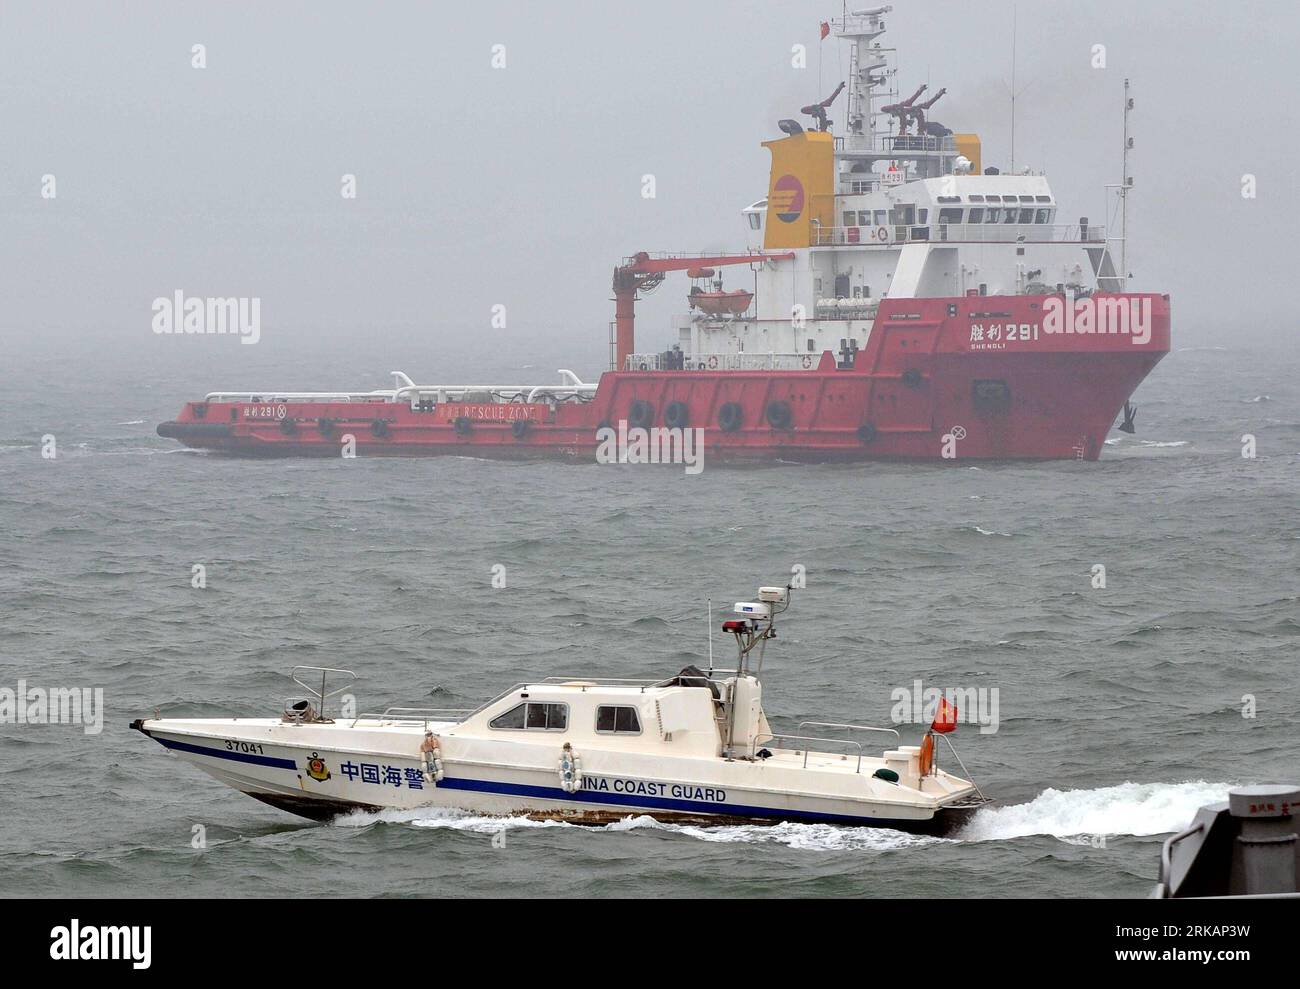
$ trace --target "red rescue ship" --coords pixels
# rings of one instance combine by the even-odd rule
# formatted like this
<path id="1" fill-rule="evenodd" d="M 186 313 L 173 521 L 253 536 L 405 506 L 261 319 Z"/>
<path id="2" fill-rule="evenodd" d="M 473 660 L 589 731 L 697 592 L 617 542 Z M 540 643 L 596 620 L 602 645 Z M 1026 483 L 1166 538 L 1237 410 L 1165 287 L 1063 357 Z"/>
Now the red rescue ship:
<path id="1" fill-rule="evenodd" d="M 851 47 L 843 135 L 833 134 L 828 113 L 840 92 L 805 108 L 809 127 L 792 118 L 778 122 L 785 136 L 765 143 L 773 159 L 767 196 L 745 208 L 747 250 L 719 256 L 635 254 L 614 270 L 615 311 L 610 368 L 591 384 L 566 369 L 552 384 L 419 384 L 399 371 L 390 390 L 320 393 L 273 390 L 210 393 L 157 431 L 193 447 L 254 456 L 338 455 L 345 446 L 359 455 L 435 455 L 592 460 L 610 432 L 697 430 L 709 461 L 917 459 L 1096 459 L 1121 410 L 1124 430 L 1133 431 L 1132 393 L 1170 348 L 1169 296 L 1128 291 L 1124 230 L 1114 237 L 1085 217 L 1063 224 L 1045 174 L 983 166 L 979 136 L 954 132 L 927 116 L 944 91 L 922 102 L 925 86 L 901 99 L 891 49 L 880 46 L 888 6 L 849 14 L 826 26 Z M 676 271 L 693 278 L 688 311 L 675 319 L 672 344 L 662 351 L 638 351 L 634 331 L 635 299 Z M 1126 207 L 1129 96 L 1126 83 L 1124 170 L 1117 204 Z M 738 272 L 751 276 L 746 289 L 728 289 L 722 282 Z"/>

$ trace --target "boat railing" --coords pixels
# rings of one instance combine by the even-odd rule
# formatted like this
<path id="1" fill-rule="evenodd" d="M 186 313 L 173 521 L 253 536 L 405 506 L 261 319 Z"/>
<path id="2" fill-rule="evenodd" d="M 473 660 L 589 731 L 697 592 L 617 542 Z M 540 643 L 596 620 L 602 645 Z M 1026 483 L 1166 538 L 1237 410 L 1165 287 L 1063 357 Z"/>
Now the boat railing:
<path id="1" fill-rule="evenodd" d="M 1016 223 L 961 224 L 931 222 L 924 224 L 872 226 L 867 224 L 816 228 L 816 246 L 885 246 L 917 242 L 940 243 L 1101 243 L 1106 241 L 1106 228 L 1102 225 Z"/>
<path id="2" fill-rule="evenodd" d="M 453 720 L 458 722 L 464 720 L 470 713 L 471 709 L 436 708 L 426 707 L 402 707 L 392 706 L 379 713 L 361 713 L 353 721 L 351 727 L 355 727 L 359 722 L 368 720 L 381 721 L 395 721 L 426 724 L 431 721 Z"/>
<path id="3" fill-rule="evenodd" d="M 843 723 L 832 723 L 813 721 L 806 721 L 799 724 L 798 730 L 802 731 L 808 728 L 818 728 L 840 730 L 844 730 L 846 734 L 852 731 L 858 731 L 891 734 L 901 742 L 901 736 L 897 729 Z"/>
<path id="4" fill-rule="evenodd" d="M 952 742 L 948 737 L 946 733 L 934 733 L 946 743 L 951 753 L 961 768 L 965 779 L 970 781 L 981 801 L 988 802 L 989 798 L 985 797 L 957 752 Z"/>
<path id="5" fill-rule="evenodd" d="M 319 717 L 326 718 L 326 706 L 329 699 L 342 693 L 350 688 L 359 678 L 354 671 L 343 669 L 300 665 L 293 668 L 290 675 L 293 681 L 318 700 L 317 712 Z M 343 685 L 331 690 L 327 690 L 328 681 L 331 675 L 348 677 Z M 313 674 L 313 679 L 310 684 L 302 678 L 308 674 Z M 314 673 L 320 675 L 319 688 L 315 682 Z"/>
<path id="6" fill-rule="evenodd" d="M 662 354 L 629 354 L 625 361 L 625 371 L 660 371 L 672 370 L 685 371 L 811 370 L 816 367 L 821 357 L 820 352 L 814 353 L 801 353 L 795 352 L 682 354 L 674 353 L 671 361 Z"/>
<path id="7" fill-rule="evenodd" d="M 459 401 L 468 393 L 487 393 L 497 398 L 532 402 L 544 395 L 558 398 L 570 396 L 580 397 L 594 394 L 599 385 L 584 383 L 571 369 L 559 369 L 560 382 L 555 384 L 417 384 L 402 372 L 391 372 L 397 380 L 394 388 L 359 392 L 337 391 L 216 391 L 206 394 L 204 401 L 208 403 L 235 402 L 266 403 L 313 402 L 397 402 L 410 400 L 412 396 L 437 395 L 440 402 Z"/>
<path id="8" fill-rule="evenodd" d="M 487 709 L 501 700 L 527 687 L 540 684 L 552 685 L 575 684 L 602 686 L 640 687 L 643 691 L 650 688 L 666 686 L 684 675 L 680 673 L 670 677 L 653 679 L 643 678 L 616 678 L 576 675 L 554 676 L 517 683 L 495 695 L 478 706 L 466 712 L 461 720 L 467 720 Z M 715 676 L 728 676 L 737 674 L 737 670 L 716 668 L 709 671 L 702 671 L 698 678 L 692 675 L 686 675 L 686 679 L 700 679 L 712 682 Z"/>
<path id="9" fill-rule="evenodd" d="M 854 773 L 861 773 L 862 745 L 851 739 L 841 739 L 780 733 L 763 733 L 756 737 L 754 743 L 756 747 L 765 742 L 774 742 L 778 740 L 785 742 L 795 741 L 821 743 L 840 744 L 853 747 L 857 754 L 857 762 Z M 808 759 L 811 752 L 818 752 L 822 754 L 829 754 L 805 745 L 802 749 L 803 760 L 802 768 L 807 769 Z"/>

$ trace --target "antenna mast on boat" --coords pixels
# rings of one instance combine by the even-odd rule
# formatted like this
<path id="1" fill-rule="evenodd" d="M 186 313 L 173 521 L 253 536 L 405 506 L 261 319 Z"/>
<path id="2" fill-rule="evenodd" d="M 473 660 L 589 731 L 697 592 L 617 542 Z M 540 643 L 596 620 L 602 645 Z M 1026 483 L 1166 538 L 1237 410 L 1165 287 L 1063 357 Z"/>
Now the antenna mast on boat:
<path id="1" fill-rule="evenodd" d="M 1129 173 L 1129 156 L 1134 143 L 1130 133 L 1130 114 L 1134 106 L 1134 101 L 1130 95 L 1130 81 L 1125 77 L 1124 84 L 1124 137 L 1122 183 L 1119 191 L 1121 211 L 1121 289 L 1126 291 L 1130 275 L 1127 264 L 1127 199 L 1133 180 Z"/>
<path id="2" fill-rule="evenodd" d="M 713 621 L 712 614 L 711 599 L 708 599 L 708 645 L 709 667 L 709 675 L 712 676 L 714 666 L 713 657 L 712 630 Z"/>
<path id="3" fill-rule="evenodd" d="M 1012 45 L 1010 101 L 1011 130 L 1010 141 L 1010 172 L 1015 175 L 1015 154 L 1016 92 L 1016 58 L 1017 46 L 1016 42 L 1017 28 L 1017 7 L 1013 3 L 1013 36 Z"/>
<path id="4" fill-rule="evenodd" d="M 1130 80 L 1125 77 L 1124 84 L 1123 139 L 1121 183 L 1117 186 L 1112 183 L 1106 185 L 1106 190 L 1117 189 L 1118 200 L 1114 205 L 1107 199 L 1107 210 L 1110 223 L 1106 239 L 1106 252 L 1114 263 L 1114 254 L 1111 245 L 1114 240 L 1119 240 L 1119 269 L 1112 281 L 1116 291 L 1126 291 L 1131 274 L 1127 262 L 1127 200 L 1135 182 L 1130 172 L 1130 155 L 1135 143 L 1131 133 L 1130 117 L 1135 105 L 1131 92 Z M 1115 206 L 1119 213 L 1120 234 L 1117 238 L 1109 235 L 1115 218 Z"/>

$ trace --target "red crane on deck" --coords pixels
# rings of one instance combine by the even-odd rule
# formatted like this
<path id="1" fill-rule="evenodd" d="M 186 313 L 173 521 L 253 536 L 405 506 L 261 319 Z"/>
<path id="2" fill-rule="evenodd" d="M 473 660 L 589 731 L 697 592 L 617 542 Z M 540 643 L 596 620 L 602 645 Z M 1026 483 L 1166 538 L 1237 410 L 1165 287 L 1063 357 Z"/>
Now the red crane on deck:
<path id="1" fill-rule="evenodd" d="M 612 285 L 616 304 L 615 311 L 616 340 L 615 345 L 615 370 L 624 370 L 628 356 L 635 351 L 635 303 L 638 291 L 646 291 L 657 287 L 668 273 L 698 267 L 702 268 L 776 260 L 794 259 L 795 253 L 722 255 L 708 256 L 668 256 L 653 258 L 646 252 L 641 252 L 628 259 L 626 263 L 614 269 Z"/>

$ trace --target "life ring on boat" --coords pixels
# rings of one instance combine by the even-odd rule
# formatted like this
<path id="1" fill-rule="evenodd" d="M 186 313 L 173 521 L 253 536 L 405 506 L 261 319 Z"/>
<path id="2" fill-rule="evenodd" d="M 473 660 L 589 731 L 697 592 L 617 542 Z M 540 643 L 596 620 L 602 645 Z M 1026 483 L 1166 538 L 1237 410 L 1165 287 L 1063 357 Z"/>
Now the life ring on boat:
<path id="1" fill-rule="evenodd" d="M 421 760 L 423 765 L 422 774 L 425 781 L 434 786 L 443 779 L 445 774 L 441 757 L 441 750 L 439 738 L 431 732 L 426 732 L 420 747 Z"/>
<path id="2" fill-rule="evenodd" d="M 631 404 L 628 414 L 628 424 L 635 428 L 647 428 L 652 424 L 654 417 L 654 408 L 649 402 L 642 400 L 636 400 Z"/>
<path id="3" fill-rule="evenodd" d="M 710 355 L 708 358 L 708 366 L 710 370 L 718 369 L 718 359 L 717 355 Z"/>
<path id="4" fill-rule="evenodd" d="M 333 432 L 334 426 L 333 420 L 326 417 L 322 417 L 317 420 L 317 428 L 322 435 L 328 435 Z"/>
<path id="5" fill-rule="evenodd" d="M 910 389 L 915 389 L 921 386 L 923 379 L 921 371 L 915 368 L 907 368 L 902 374 L 901 379 L 904 386 Z"/>
<path id="6" fill-rule="evenodd" d="M 920 768 L 919 772 L 921 777 L 925 777 L 931 775 L 934 768 L 934 741 L 932 733 L 927 732 L 923 737 L 920 749 Z"/>
<path id="7" fill-rule="evenodd" d="M 665 409 L 664 420 L 667 427 L 671 429 L 687 428 L 689 420 L 689 407 L 686 403 L 679 401 L 672 401 Z"/>
<path id="8" fill-rule="evenodd" d="M 454 430 L 457 435 L 466 436 L 470 433 L 472 426 L 471 420 L 465 416 L 459 416 L 454 421 Z"/>
<path id="9" fill-rule="evenodd" d="M 737 402 L 724 402 L 719 411 L 719 426 L 725 432 L 733 432 L 739 429 L 743 422 L 743 407 Z"/>
<path id="10" fill-rule="evenodd" d="M 875 441 L 878 436 L 878 431 L 874 424 L 870 423 L 865 423 L 858 427 L 857 434 L 858 439 L 864 444 L 869 444 Z"/>
<path id="11" fill-rule="evenodd" d="M 511 432 L 513 437 L 517 440 L 522 440 L 527 434 L 530 423 L 525 419 L 516 419 L 511 422 Z"/>
<path id="12" fill-rule="evenodd" d="M 767 403 L 765 413 L 767 421 L 774 429 L 783 430 L 790 429 L 792 425 L 793 413 L 790 404 L 782 399 Z"/>
<path id="13" fill-rule="evenodd" d="M 282 434 L 287 435 L 292 435 L 296 433 L 297 429 L 297 425 L 296 420 L 286 418 L 279 421 L 279 427 Z"/>
<path id="14" fill-rule="evenodd" d="M 802 365 L 804 369 L 812 369 L 812 359 L 811 355 L 805 354 L 802 359 Z"/>
<path id="15" fill-rule="evenodd" d="M 888 241 L 888 232 L 886 227 L 881 226 L 876 229 L 875 237 L 879 242 L 884 243 Z"/>
<path id="16" fill-rule="evenodd" d="M 388 437 L 390 430 L 387 422 L 382 419 L 375 419 L 371 425 L 371 431 L 374 436 L 381 439 Z"/>
<path id="17" fill-rule="evenodd" d="M 580 758 L 573 749 L 571 743 L 565 742 L 557 766 L 561 788 L 565 792 L 571 794 L 581 789 L 583 778 Z"/>

